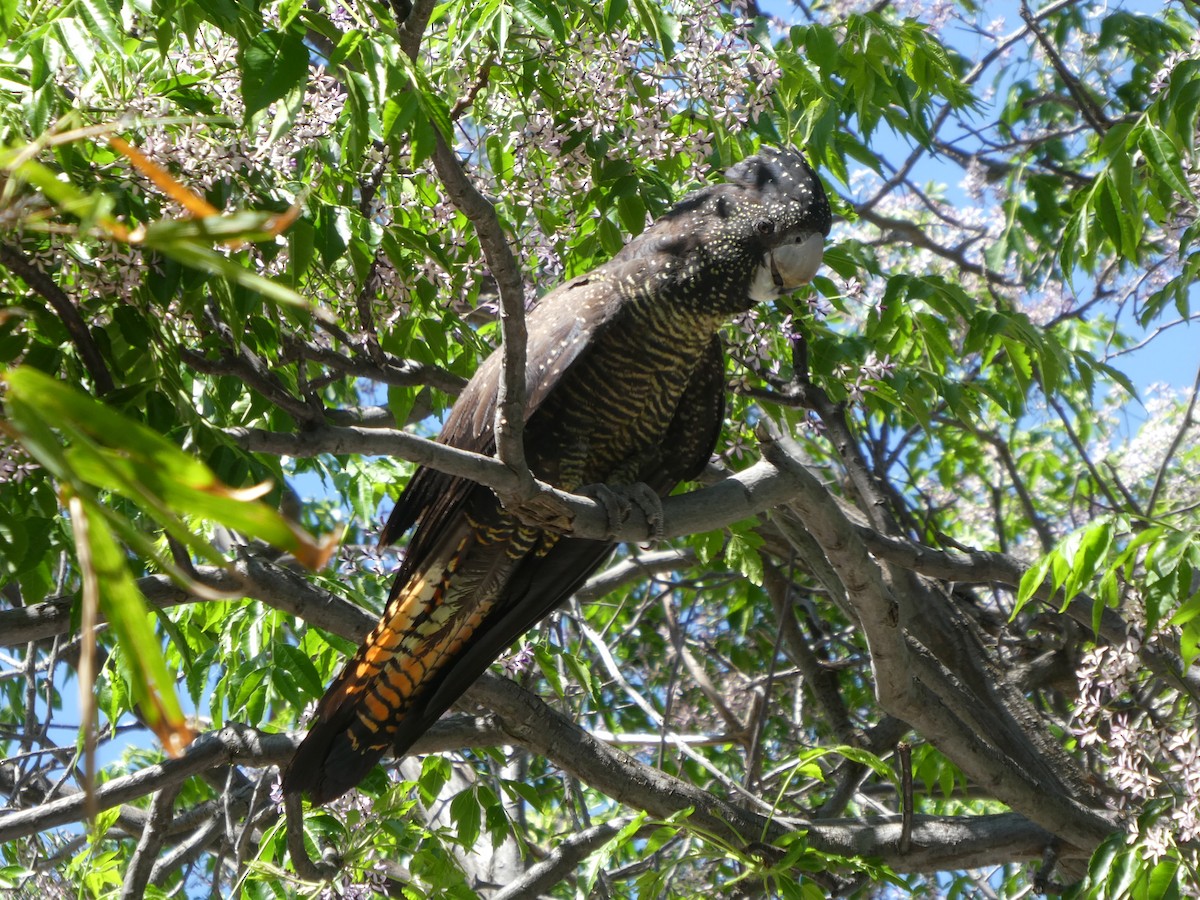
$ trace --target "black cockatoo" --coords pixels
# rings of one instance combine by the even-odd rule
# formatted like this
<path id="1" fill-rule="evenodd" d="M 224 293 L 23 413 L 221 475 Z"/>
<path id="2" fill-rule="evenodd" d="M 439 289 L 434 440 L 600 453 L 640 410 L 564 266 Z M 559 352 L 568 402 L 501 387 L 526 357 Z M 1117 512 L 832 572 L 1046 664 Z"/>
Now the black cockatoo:
<path id="1" fill-rule="evenodd" d="M 596 484 L 647 487 L 662 498 L 700 472 L 710 458 L 723 423 L 725 372 L 719 330 L 729 318 L 811 280 L 819 266 L 832 219 L 821 182 L 799 153 L 765 148 L 726 171 L 726 181 L 689 194 L 607 263 L 560 286 L 541 299 L 528 316 L 525 447 L 535 477 L 570 492 Z M 330 687 L 284 776 L 284 792 L 307 792 L 314 803 L 325 803 L 355 786 L 387 751 L 402 755 L 514 640 L 566 600 L 609 555 L 611 543 L 573 538 L 520 521 L 488 488 L 425 467 L 415 472 L 383 530 L 380 543 L 387 545 L 415 526 L 381 620 Z M 437 440 L 486 455 L 494 452 L 493 422 L 502 363 L 498 352 L 487 358 L 456 401 Z"/>

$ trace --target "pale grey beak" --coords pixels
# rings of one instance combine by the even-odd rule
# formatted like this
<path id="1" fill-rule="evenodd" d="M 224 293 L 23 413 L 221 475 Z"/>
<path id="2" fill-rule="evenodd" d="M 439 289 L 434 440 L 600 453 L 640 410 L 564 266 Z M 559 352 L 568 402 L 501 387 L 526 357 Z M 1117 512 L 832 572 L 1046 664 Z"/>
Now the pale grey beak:
<path id="1" fill-rule="evenodd" d="M 819 269 L 823 257 L 824 235 L 816 232 L 796 243 L 781 245 L 768 253 L 756 271 L 750 287 L 750 298 L 757 302 L 772 300 L 783 294 L 811 281 Z"/>

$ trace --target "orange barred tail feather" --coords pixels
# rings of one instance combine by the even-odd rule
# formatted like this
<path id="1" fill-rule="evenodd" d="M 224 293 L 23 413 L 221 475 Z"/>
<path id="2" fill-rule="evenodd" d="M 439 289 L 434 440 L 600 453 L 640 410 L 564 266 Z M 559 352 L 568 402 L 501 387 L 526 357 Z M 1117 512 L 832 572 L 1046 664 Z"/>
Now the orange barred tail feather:
<path id="1" fill-rule="evenodd" d="M 356 785 L 389 749 L 397 749 L 397 731 L 406 723 L 414 741 L 445 709 L 427 709 L 426 698 L 449 666 L 453 665 L 491 609 L 514 561 L 513 553 L 528 550 L 464 523 L 441 540 L 440 546 L 418 570 L 397 580 L 382 618 L 318 704 L 313 725 L 282 777 L 284 793 L 306 792 L 316 805 L 330 801 Z"/>
<path id="2" fill-rule="evenodd" d="M 359 783 L 386 752 L 405 753 L 513 641 L 566 600 L 612 551 L 611 543 L 563 538 L 522 527 L 499 513 L 487 528 L 467 515 L 430 546 L 422 564 L 401 570 L 383 617 L 319 704 L 311 729 L 284 774 L 284 793 L 306 792 L 314 804 L 328 803 Z"/>

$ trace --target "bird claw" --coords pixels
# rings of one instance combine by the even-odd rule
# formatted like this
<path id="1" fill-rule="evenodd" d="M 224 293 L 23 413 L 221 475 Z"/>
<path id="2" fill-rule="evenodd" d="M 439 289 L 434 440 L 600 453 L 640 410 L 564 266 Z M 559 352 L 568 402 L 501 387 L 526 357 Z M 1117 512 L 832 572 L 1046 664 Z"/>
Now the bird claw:
<path id="1" fill-rule="evenodd" d="M 608 523 L 608 538 L 615 539 L 622 525 L 628 521 L 634 504 L 643 512 L 649 531 L 646 540 L 650 542 L 662 541 L 664 532 L 664 518 L 661 498 L 651 487 L 643 482 L 614 487 L 601 483 L 581 487 L 577 493 L 594 499 L 605 507 Z"/>

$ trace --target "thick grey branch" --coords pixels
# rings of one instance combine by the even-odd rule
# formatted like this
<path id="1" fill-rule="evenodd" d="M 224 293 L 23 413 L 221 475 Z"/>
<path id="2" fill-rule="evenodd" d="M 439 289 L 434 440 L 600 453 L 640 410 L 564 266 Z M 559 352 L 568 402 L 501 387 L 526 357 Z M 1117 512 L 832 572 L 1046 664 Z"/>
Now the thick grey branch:
<path id="1" fill-rule="evenodd" d="M 521 490 L 521 478 L 498 460 L 454 448 L 398 430 L 325 426 L 294 434 L 239 428 L 225 431 L 237 444 L 250 451 L 304 457 L 325 453 L 396 456 L 489 486 L 499 494 L 513 494 Z M 663 503 L 664 523 L 660 536 L 670 538 L 716 529 L 753 516 L 786 501 L 794 491 L 788 474 L 765 459 L 728 479 L 698 491 L 665 499 Z M 569 494 L 537 481 L 535 487 L 565 513 L 571 536 L 600 540 L 643 542 L 658 532 L 636 511 L 625 523 L 612 524 L 606 506 L 592 498 Z"/>
<path id="2" fill-rule="evenodd" d="M 810 846 L 837 855 L 877 857 L 898 871 L 928 871 L 982 866 L 1020 859 L 1037 858 L 1055 837 L 1020 815 L 961 817 L 916 816 L 913 821 L 913 851 L 904 856 L 896 849 L 902 825 L 901 817 L 808 821 L 767 818 L 728 803 L 713 794 L 661 772 L 600 741 L 520 687 L 489 673 L 474 686 L 469 696 L 497 711 L 512 736 L 526 747 L 552 760 L 563 770 L 619 802 L 664 819 L 689 807 L 694 810 L 687 822 L 743 846 L 775 840 L 797 829 L 807 830 Z"/>
<path id="3" fill-rule="evenodd" d="M 794 475 L 796 491 L 789 504 L 819 544 L 847 590 L 847 598 L 856 611 L 869 647 L 880 705 L 924 733 L 973 778 L 995 791 L 996 796 L 1081 848 L 1088 850 L 1116 827 L 1106 814 L 1077 800 L 1040 752 L 1008 703 L 1014 698 L 1001 698 L 981 684 L 976 656 L 986 661 L 986 653 L 970 631 L 960 634 L 953 670 L 913 637 L 930 631 L 930 619 L 949 609 L 926 609 L 935 598 L 900 579 L 890 581 L 869 554 L 856 529 L 817 479 L 798 461 L 799 453 L 785 438 L 764 442 L 764 455 Z M 1072 766 L 1064 756 L 1063 766 Z"/>

